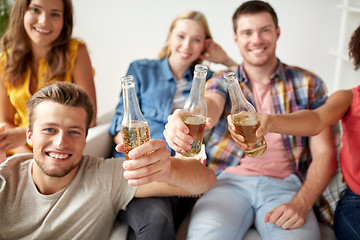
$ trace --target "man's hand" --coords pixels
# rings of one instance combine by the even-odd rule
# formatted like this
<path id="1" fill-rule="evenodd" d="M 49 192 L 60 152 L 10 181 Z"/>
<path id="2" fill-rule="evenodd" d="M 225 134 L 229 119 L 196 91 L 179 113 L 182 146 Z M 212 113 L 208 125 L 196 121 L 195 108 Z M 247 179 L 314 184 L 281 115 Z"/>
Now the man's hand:
<path id="1" fill-rule="evenodd" d="M 123 164 L 124 172 L 124 177 L 128 180 L 128 184 L 133 186 L 137 186 L 149 183 L 155 181 L 167 181 L 171 176 L 171 172 L 170 151 L 166 148 L 166 144 L 163 140 L 155 139 L 151 139 L 151 140 L 131 150 L 128 155 L 131 160 L 125 160 Z M 115 147 L 118 152 L 124 152 L 124 144 L 120 144 Z"/>
<path id="2" fill-rule="evenodd" d="M 234 141 L 239 149 L 243 151 L 247 148 L 247 146 L 244 142 L 245 140 L 243 136 L 239 134 L 235 133 L 235 127 L 232 121 L 232 120 L 230 113 L 227 117 L 228 125 L 228 129 Z"/>
<path id="3" fill-rule="evenodd" d="M 168 122 L 165 126 L 165 130 L 164 130 L 163 134 L 165 137 L 167 142 L 172 149 L 177 152 L 183 154 L 188 150 L 191 149 L 191 145 L 194 140 L 189 134 L 189 128 L 186 126 L 181 117 L 182 115 L 182 110 L 178 109 L 176 110 L 175 110 L 173 114 L 168 117 Z M 212 124 L 210 119 L 208 118 L 207 118 L 205 123 L 205 127 L 209 129 L 212 128 Z"/>
<path id="4" fill-rule="evenodd" d="M 278 226 L 283 228 L 284 229 L 294 229 L 300 227 L 306 222 L 307 218 L 308 211 L 304 210 L 300 204 L 297 204 L 290 202 L 291 203 L 283 204 L 267 213 L 264 221 L 272 224 L 276 224 Z"/>

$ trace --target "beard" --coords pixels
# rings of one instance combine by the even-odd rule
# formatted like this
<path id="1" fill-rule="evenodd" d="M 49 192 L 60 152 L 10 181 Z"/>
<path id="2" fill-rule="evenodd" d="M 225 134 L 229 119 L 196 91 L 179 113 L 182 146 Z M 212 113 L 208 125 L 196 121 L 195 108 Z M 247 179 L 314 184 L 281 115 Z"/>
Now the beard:
<path id="1" fill-rule="evenodd" d="M 53 170 L 47 168 L 46 164 L 43 163 L 45 162 L 38 161 L 35 157 L 34 159 L 41 170 L 44 174 L 50 177 L 59 178 L 65 177 L 68 174 L 75 168 L 79 165 L 81 161 L 75 164 L 73 164 L 64 169 L 61 168 Z"/>

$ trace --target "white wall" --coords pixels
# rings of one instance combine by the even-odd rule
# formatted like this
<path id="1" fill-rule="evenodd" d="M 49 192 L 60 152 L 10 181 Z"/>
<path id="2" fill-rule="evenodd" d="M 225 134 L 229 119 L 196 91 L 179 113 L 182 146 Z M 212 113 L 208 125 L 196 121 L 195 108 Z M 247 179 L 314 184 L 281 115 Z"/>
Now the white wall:
<path id="1" fill-rule="evenodd" d="M 203 12 L 207 18 L 213 38 L 221 45 L 232 58 L 240 62 L 241 58 L 238 50 L 233 41 L 233 36 L 231 18 L 234 11 L 244 1 L 226 0 L 136 0 L 73 0 L 75 15 L 74 37 L 78 37 L 86 42 L 93 65 L 96 71 L 95 82 L 97 91 L 98 111 L 98 117 L 114 109 L 119 99 L 120 87 L 120 77 L 125 75 L 130 61 L 141 58 L 157 58 L 157 54 L 164 43 L 172 20 L 180 12 L 184 10 L 193 9 Z M 337 49 L 340 24 L 341 12 L 336 6 L 342 2 L 340 0 L 270 0 L 268 2 L 273 6 L 278 15 L 281 34 L 278 44 L 277 55 L 283 62 L 305 68 L 318 74 L 326 83 L 331 93 L 333 89 L 334 73 L 336 58 L 328 53 Z M 351 63 L 346 63 L 346 70 L 351 76 L 351 81 L 340 86 L 348 88 L 357 85 L 360 78 L 360 72 L 354 72 Z M 348 32 L 352 32 L 360 22 L 360 14 L 351 17 L 355 23 Z M 223 66 L 209 65 L 217 70 Z"/>

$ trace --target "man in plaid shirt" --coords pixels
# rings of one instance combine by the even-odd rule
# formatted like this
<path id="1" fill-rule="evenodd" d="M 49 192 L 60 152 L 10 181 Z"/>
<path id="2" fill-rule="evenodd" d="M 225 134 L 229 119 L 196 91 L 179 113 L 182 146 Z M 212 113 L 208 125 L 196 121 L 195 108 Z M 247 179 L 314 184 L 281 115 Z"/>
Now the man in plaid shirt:
<path id="1" fill-rule="evenodd" d="M 310 138 L 276 134 L 271 133 L 266 135 L 268 149 L 262 156 L 255 158 L 244 156 L 242 151 L 237 147 L 228 130 L 227 116 L 231 113 L 231 100 L 223 76 L 227 72 L 231 71 L 235 72 L 245 96 L 256 108 L 258 112 L 275 113 L 287 113 L 303 109 L 315 109 L 324 103 L 327 97 L 325 86 L 321 79 L 311 72 L 284 64 L 275 56 L 276 44 L 280 34 L 276 13 L 269 4 L 261 1 L 249 1 L 241 5 L 233 16 L 234 39 L 244 59 L 243 64 L 220 73 L 208 81 L 206 88 L 206 98 L 209 119 L 206 124 L 208 128 L 214 128 L 206 147 L 209 166 L 218 173 L 218 185 L 197 201 L 192 214 L 187 239 L 241 239 L 249 228 L 254 224 L 263 239 L 320 239 L 319 225 L 312 209 L 314 204 L 327 185 L 336 169 L 336 155 L 331 128 L 326 129 L 318 135 Z M 179 110 L 169 117 L 164 134 L 170 146 L 176 151 L 181 153 L 189 148 L 193 139 L 187 134 L 188 130 L 181 120 Z"/>

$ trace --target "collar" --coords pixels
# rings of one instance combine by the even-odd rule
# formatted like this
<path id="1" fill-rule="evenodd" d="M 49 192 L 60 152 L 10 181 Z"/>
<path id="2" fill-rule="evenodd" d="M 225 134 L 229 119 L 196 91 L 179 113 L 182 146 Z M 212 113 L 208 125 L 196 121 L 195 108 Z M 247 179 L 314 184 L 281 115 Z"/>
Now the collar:
<path id="1" fill-rule="evenodd" d="M 171 70 L 169 63 L 168 57 L 167 57 L 163 59 L 160 59 L 160 65 L 162 73 L 163 79 L 161 80 L 167 80 L 169 81 L 175 78 Z M 194 66 L 190 66 L 185 72 L 182 77 L 185 81 L 190 82 L 192 81 L 193 77 Z"/>
<path id="2" fill-rule="evenodd" d="M 286 80 L 285 67 L 283 63 L 278 59 L 277 58 L 278 62 L 277 66 L 276 68 L 272 75 L 271 74 L 270 82 L 273 83 L 280 80 L 284 81 Z M 249 83 L 249 82 L 248 78 L 244 69 L 244 63 L 242 63 L 242 64 L 238 66 L 236 72 L 237 72 L 237 76 L 239 80 L 239 82 L 244 82 L 245 84 Z"/>

